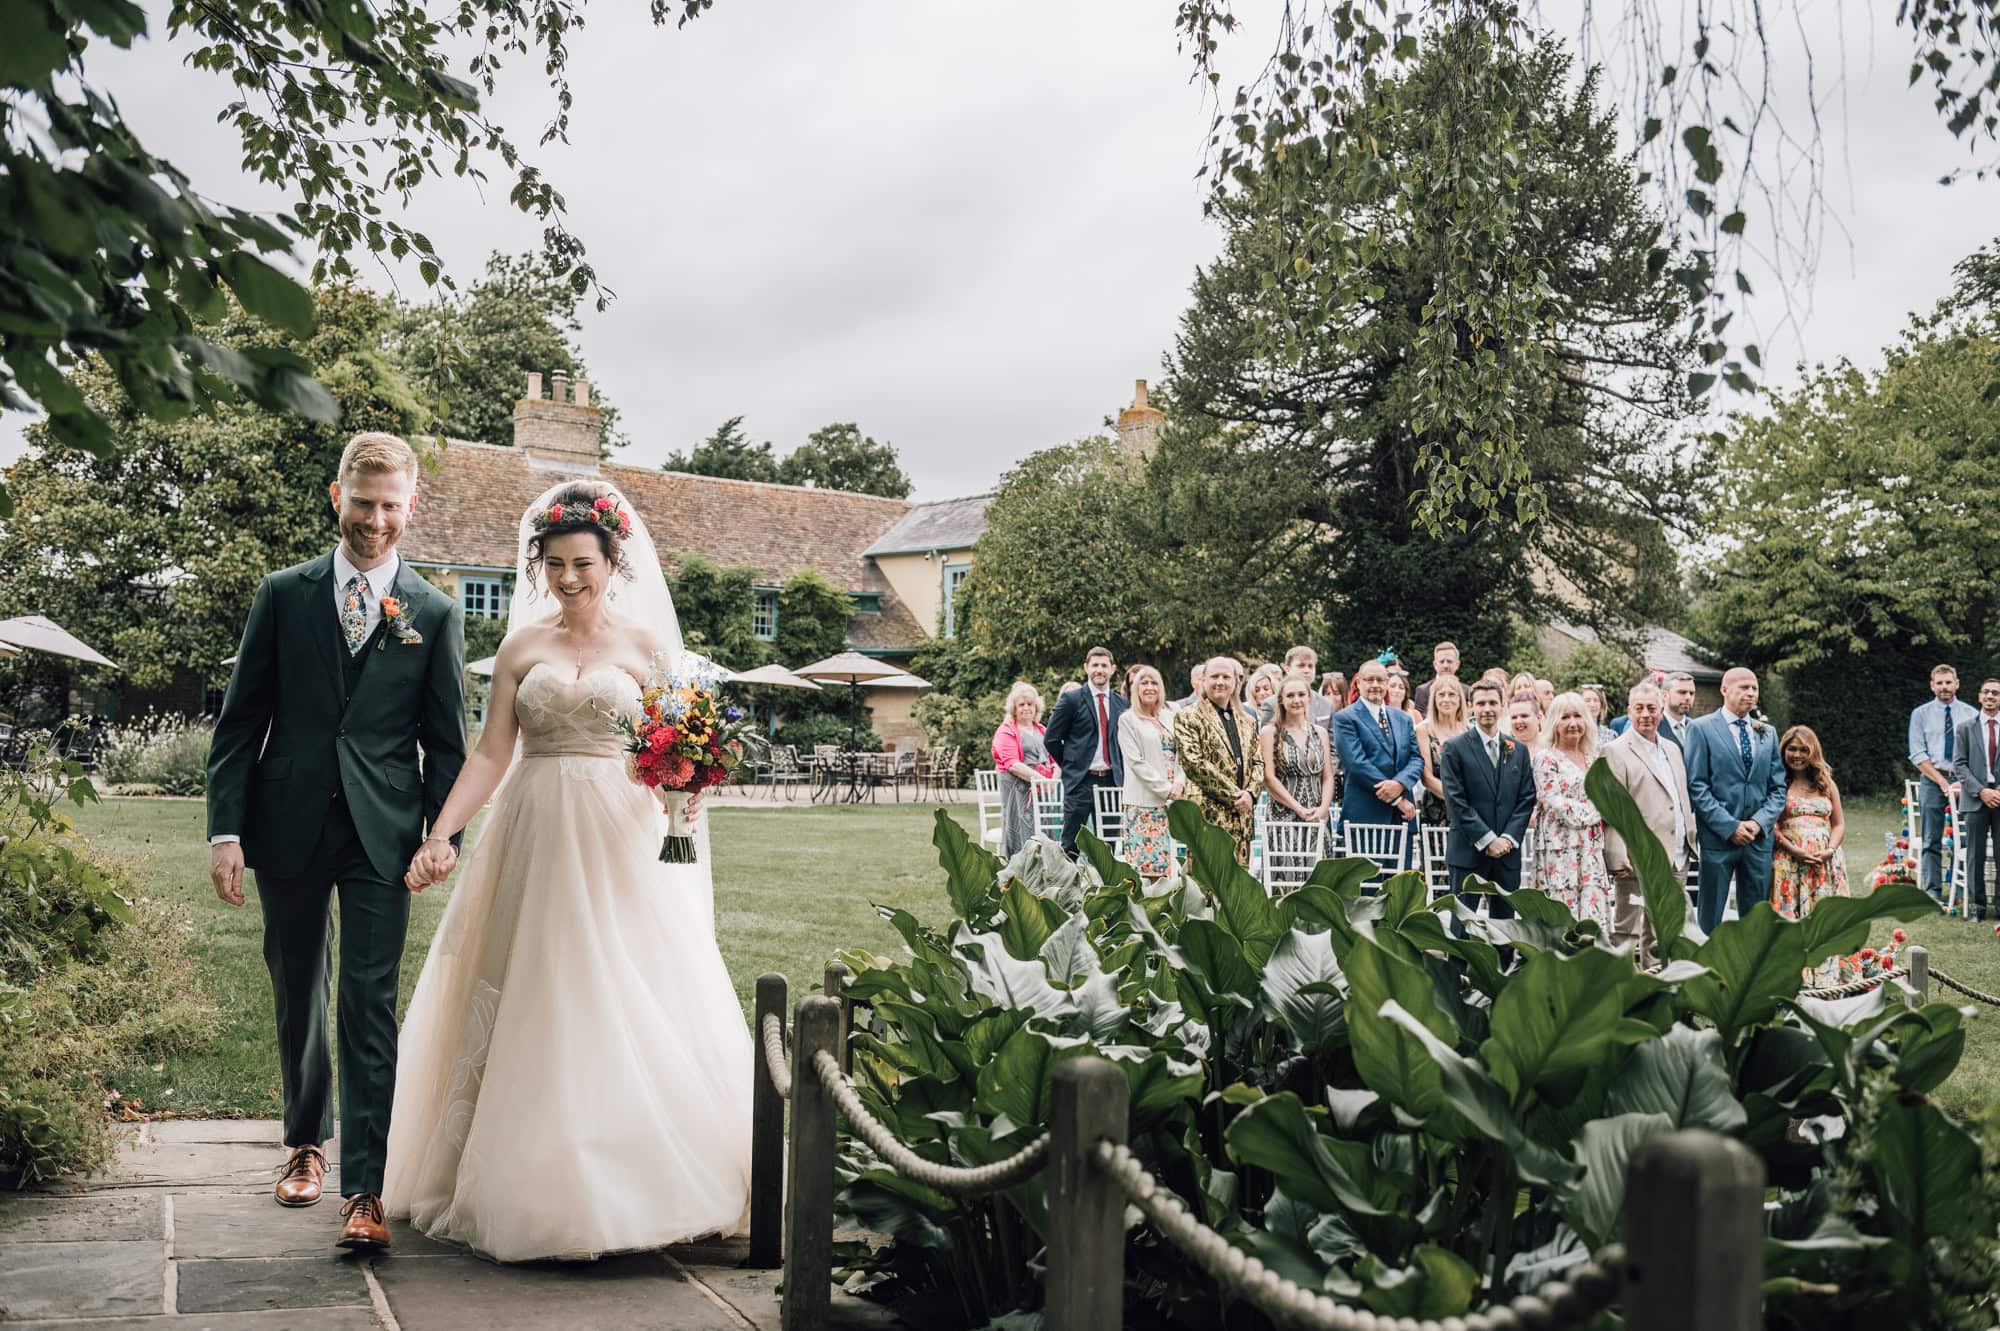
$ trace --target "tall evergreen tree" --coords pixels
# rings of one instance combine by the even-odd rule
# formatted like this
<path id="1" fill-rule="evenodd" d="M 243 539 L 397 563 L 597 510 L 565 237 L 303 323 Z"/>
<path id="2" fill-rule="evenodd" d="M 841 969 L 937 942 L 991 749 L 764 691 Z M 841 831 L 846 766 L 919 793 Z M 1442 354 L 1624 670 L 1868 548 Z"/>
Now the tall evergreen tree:
<path id="1" fill-rule="evenodd" d="M 753 481 L 774 482 L 780 478 L 770 442 L 752 442 L 742 428 L 744 417 L 739 415 L 724 421 L 713 433 L 690 450 L 672 452 L 662 464 L 664 470 Z"/>

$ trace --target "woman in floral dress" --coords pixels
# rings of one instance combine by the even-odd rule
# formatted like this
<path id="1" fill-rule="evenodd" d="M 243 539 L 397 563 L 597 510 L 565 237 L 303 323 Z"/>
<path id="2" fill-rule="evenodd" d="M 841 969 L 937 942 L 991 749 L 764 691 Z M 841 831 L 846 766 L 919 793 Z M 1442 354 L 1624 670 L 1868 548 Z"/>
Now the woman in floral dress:
<path id="1" fill-rule="evenodd" d="M 1177 747 L 1161 674 L 1151 666 L 1138 666 L 1131 672 L 1132 704 L 1118 721 L 1118 734 L 1125 771 L 1122 795 L 1123 825 L 1121 857 L 1149 882 L 1165 878 L 1175 868 L 1175 856 L 1168 826 L 1167 806 L 1172 800 L 1188 797 L 1188 784 L 1180 771 Z"/>
<path id="2" fill-rule="evenodd" d="M 1596 727 L 1581 696 L 1572 692 L 1560 695 L 1551 703 L 1541 746 L 1533 755 L 1538 795 L 1530 831 L 1533 841 L 1533 887 L 1563 902 L 1576 918 L 1596 920 L 1607 938 L 1611 928 L 1615 897 L 1604 857 L 1604 821 L 1585 791 L 1585 775 L 1596 753 Z"/>
<path id="3" fill-rule="evenodd" d="M 1774 828 L 1773 881 L 1771 903 L 1776 912 L 1787 919 L 1803 919 L 1821 898 L 1850 896 L 1842 847 L 1845 829 L 1842 801 L 1815 732 L 1806 726 L 1793 726 L 1781 736 L 1780 753 L 1788 774 L 1787 802 Z M 1809 982 L 1837 982 L 1837 959 L 1831 959 L 1821 971 L 1807 971 Z"/>

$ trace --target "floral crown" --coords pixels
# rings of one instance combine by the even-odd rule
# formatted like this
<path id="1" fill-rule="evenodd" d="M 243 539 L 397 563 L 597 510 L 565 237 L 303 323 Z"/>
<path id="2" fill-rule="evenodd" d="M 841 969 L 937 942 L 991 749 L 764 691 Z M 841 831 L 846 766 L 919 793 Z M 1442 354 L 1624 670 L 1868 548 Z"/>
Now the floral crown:
<path id="1" fill-rule="evenodd" d="M 545 533 L 557 524 L 590 521 L 618 539 L 627 536 L 631 530 L 631 518 L 611 495 L 597 497 L 590 505 L 555 503 L 530 515 L 530 526 L 536 533 Z"/>

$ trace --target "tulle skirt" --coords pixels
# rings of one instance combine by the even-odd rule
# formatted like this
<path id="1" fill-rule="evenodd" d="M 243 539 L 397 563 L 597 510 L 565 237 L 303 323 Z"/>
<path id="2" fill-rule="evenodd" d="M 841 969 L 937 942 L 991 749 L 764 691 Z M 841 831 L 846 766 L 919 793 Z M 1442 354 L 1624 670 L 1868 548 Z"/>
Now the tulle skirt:
<path id="1" fill-rule="evenodd" d="M 738 1230 L 748 1210 L 751 1047 L 750 1035 L 714 939 L 711 871 L 704 823 L 696 865 L 662 865 L 657 859 L 664 821 L 655 798 L 628 778 L 620 757 L 542 756 L 519 759 L 497 799 L 445 912 L 403 1025 L 385 1182 L 385 1208 L 436 1238 L 458 1241 L 500 1261 L 586 1258 Z"/>

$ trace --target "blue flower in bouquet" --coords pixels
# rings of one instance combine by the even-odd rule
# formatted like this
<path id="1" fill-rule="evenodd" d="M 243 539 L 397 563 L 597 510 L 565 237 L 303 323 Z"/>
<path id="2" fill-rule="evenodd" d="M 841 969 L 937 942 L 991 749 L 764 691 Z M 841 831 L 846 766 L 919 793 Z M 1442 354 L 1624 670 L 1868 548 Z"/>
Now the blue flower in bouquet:
<path id="1" fill-rule="evenodd" d="M 736 706 L 732 705 L 724 709 L 724 717 L 726 721 L 733 722 L 741 719 L 744 714 L 742 710 Z"/>

